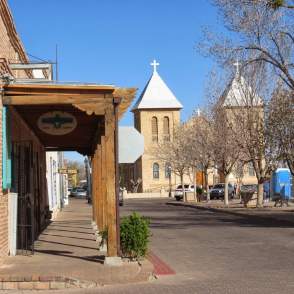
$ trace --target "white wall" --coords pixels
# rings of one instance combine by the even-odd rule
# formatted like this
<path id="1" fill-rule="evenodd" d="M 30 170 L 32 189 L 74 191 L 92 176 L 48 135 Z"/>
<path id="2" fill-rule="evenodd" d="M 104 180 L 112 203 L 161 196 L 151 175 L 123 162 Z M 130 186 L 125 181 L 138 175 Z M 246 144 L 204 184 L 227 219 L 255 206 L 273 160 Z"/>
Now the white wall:
<path id="1" fill-rule="evenodd" d="M 48 198 L 49 208 L 53 213 L 53 217 L 56 212 L 61 210 L 64 206 L 68 204 L 68 177 L 66 174 L 62 174 L 58 173 L 59 168 L 61 168 L 60 163 L 60 158 L 58 152 L 46 152 L 46 174 L 47 180 Z"/>
<path id="2" fill-rule="evenodd" d="M 58 152 L 46 152 L 46 175 L 47 179 L 48 197 L 49 209 L 53 211 L 59 210 L 61 208 L 60 199 L 60 181 L 58 171 Z"/>

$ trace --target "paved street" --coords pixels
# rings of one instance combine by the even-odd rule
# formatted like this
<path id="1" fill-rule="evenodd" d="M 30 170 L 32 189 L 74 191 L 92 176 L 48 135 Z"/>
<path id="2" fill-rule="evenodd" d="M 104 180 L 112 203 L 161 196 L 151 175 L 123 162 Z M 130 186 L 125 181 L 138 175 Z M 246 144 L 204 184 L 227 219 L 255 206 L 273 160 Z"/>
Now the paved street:
<path id="1" fill-rule="evenodd" d="M 148 283 L 132 285 L 106 287 L 99 289 L 85 290 L 85 293 L 203 293 L 236 293 L 240 294 L 245 293 L 294 293 L 294 227 L 288 225 L 283 227 L 283 223 L 273 223 L 267 224 L 263 221 L 259 221 L 255 218 L 240 217 L 223 213 L 219 213 L 191 208 L 166 205 L 167 200 L 127 200 L 122 210 L 122 216 L 135 210 L 151 218 L 152 237 L 151 250 L 175 271 L 177 275 L 164 276 L 155 281 Z M 80 289 L 71 291 L 75 293 L 81 293 Z"/>

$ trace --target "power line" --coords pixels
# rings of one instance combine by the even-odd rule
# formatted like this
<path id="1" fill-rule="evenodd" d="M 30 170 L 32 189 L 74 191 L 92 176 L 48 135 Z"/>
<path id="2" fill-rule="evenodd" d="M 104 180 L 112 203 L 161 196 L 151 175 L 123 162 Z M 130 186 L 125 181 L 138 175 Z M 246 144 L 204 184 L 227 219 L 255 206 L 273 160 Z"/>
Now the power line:
<path id="1" fill-rule="evenodd" d="M 56 63 L 49 60 L 45 60 L 36 56 L 33 55 L 29 53 L 27 53 L 27 55 L 37 60 L 41 61 L 45 63 L 49 63 L 54 64 Z"/>

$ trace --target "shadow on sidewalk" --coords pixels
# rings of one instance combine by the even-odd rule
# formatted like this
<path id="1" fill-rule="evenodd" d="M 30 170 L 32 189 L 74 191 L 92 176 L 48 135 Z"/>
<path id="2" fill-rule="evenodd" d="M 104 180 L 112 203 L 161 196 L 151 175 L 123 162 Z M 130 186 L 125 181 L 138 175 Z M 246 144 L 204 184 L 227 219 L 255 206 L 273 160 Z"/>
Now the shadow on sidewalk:
<path id="1" fill-rule="evenodd" d="M 285 212 L 276 212 L 273 214 L 259 212 L 259 215 L 246 214 L 224 209 L 220 209 L 193 205 L 180 204 L 167 202 L 166 204 L 170 206 L 181 210 L 185 215 L 183 219 L 177 218 L 171 218 L 171 219 L 160 217 L 152 218 L 152 225 L 159 228 L 162 223 L 164 228 L 168 228 L 168 225 L 177 228 L 181 228 L 189 226 L 196 227 L 201 225 L 210 226 L 237 225 L 241 227 L 258 227 L 281 228 L 294 228 L 294 214 L 287 212 L 287 216 L 285 216 Z"/>
<path id="2" fill-rule="evenodd" d="M 86 261 L 94 262 L 102 264 L 104 263 L 105 257 L 104 255 L 85 256 L 75 256 L 71 254 L 74 252 L 70 251 L 54 250 L 35 250 L 36 252 L 46 254 L 57 256 L 69 257 L 69 258 L 85 260 Z"/>

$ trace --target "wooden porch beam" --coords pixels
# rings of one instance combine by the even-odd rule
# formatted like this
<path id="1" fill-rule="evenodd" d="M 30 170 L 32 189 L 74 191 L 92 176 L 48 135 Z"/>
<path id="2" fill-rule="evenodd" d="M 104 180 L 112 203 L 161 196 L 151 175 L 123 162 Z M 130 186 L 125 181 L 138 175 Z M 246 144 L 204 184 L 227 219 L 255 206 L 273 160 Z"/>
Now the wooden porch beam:
<path id="1" fill-rule="evenodd" d="M 24 93 L 51 93 L 55 92 L 82 93 L 80 92 L 87 93 L 95 93 L 99 92 L 112 93 L 115 89 L 114 85 L 82 84 L 39 84 L 36 83 L 32 84 L 23 84 L 9 84 L 4 86 L 5 91 Z"/>
<path id="2" fill-rule="evenodd" d="M 103 105 L 113 102 L 112 98 L 106 98 L 104 94 L 97 94 L 90 97 L 87 95 L 65 95 L 53 94 L 51 95 L 4 95 L 2 100 L 4 105 L 41 105 L 64 104 L 85 104 L 89 103 L 90 104 L 99 103 Z"/>

